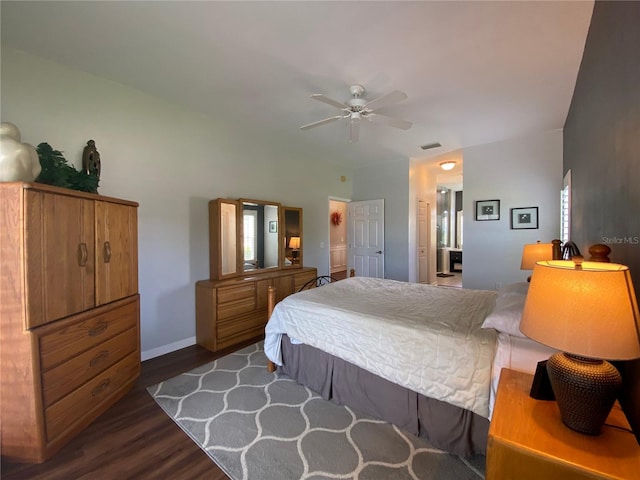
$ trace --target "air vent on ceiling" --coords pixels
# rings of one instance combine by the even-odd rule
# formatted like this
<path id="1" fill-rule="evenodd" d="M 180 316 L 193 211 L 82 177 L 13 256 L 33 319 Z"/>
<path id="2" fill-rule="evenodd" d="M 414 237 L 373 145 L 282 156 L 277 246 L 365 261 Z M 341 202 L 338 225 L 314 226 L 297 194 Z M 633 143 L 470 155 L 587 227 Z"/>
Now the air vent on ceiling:
<path id="1" fill-rule="evenodd" d="M 420 146 L 421 149 L 426 150 L 434 148 L 441 147 L 442 145 L 438 142 L 434 142 L 436 143 L 427 144 Z"/>

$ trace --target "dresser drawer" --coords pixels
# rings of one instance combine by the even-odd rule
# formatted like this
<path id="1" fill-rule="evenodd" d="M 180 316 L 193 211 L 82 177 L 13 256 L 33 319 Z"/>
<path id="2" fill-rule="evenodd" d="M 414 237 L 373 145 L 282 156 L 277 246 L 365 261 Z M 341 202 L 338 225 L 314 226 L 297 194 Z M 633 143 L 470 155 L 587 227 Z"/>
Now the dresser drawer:
<path id="1" fill-rule="evenodd" d="M 255 282 L 248 282 L 231 286 L 221 287 L 217 288 L 217 301 L 219 305 L 240 300 L 255 299 Z"/>
<path id="2" fill-rule="evenodd" d="M 73 427 L 74 422 L 82 421 L 91 416 L 91 412 L 98 409 L 102 403 L 106 401 L 139 375 L 140 362 L 139 353 L 133 353 L 125 358 L 49 407 L 45 409 L 45 419 L 46 435 L 49 442 Z"/>
<path id="3" fill-rule="evenodd" d="M 231 321 L 218 323 L 217 328 L 217 337 L 221 342 L 230 337 L 243 333 L 248 330 L 265 326 L 267 321 L 267 313 L 266 310 L 260 311 L 252 312 L 251 314 L 236 318 Z"/>
<path id="4" fill-rule="evenodd" d="M 251 297 L 253 298 L 227 303 L 222 305 L 218 305 L 217 309 L 217 313 L 218 321 L 223 321 L 244 314 L 254 311 L 256 307 L 256 303 L 255 298 Z"/>
<path id="5" fill-rule="evenodd" d="M 135 327 L 138 323 L 139 298 L 137 295 L 129 299 L 93 310 L 88 314 L 82 314 L 33 330 L 39 338 L 42 371 L 45 372 L 59 364 L 64 362 L 124 331 Z"/>
<path id="6" fill-rule="evenodd" d="M 58 400 L 131 353 L 138 352 L 138 333 L 134 329 L 130 329 L 63 363 L 43 374 L 43 395 L 45 408 L 49 406 Z"/>

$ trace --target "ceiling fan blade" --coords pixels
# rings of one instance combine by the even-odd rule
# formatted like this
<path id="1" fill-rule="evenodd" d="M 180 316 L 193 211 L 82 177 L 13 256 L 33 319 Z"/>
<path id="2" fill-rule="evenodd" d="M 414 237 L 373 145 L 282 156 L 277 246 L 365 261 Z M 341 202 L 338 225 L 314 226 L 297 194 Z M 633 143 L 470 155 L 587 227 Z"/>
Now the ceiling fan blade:
<path id="1" fill-rule="evenodd" d="M 407 95 L 403 92 L 396 90 L 372 100 L 366 104 L 366 108 L 370 110 L 374 110 L 379 109 L 385 106 L 407 99 Z"/>
<path id="2" fill-rule="evenodd" d="M 343 116 L 339 115 L 337 116 L 331 117 L 326 119 L 315 122 L 301 126 L 299 129 L 304 130 L 308 129 L 327 124 L 340 119 L 344 118 Z"/>
<path id="3" fill-rule="evenodd" d="M 398 128 L 405 130 L 411 128 L 412 122 L 379 114 L 371 113 L 365 117 L 373 122 L 385 124 L 393 127 Z"/>
<path id="4" fill-rule="evenodd" d="M 349 141 L 352 142 L 357 142 L 359 139 L 359 135 L 360 123 L 359 119 L 355 118 L 350 119 Z"/>
<path id="5" fill-rule="evenodd" d="M 316 100 L 330 105 L 340 109 L 349 109 L 349 106 L 345 104 L 332 99 L 322 94 L 312 94 L 311 98 Z"/>

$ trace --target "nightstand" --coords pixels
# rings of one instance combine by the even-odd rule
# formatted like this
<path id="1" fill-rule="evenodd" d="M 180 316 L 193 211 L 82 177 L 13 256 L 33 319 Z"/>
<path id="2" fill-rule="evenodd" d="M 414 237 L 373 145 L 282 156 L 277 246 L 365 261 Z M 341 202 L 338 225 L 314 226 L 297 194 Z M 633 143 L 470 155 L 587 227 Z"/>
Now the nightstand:
<path id="1" fill-rule="evenodd" d="M 488 438 L 486 480 L 523 480 L 556 479 L 560 480 L 595 479 L 640 479 L 640 448 L 632 432 L 604 425 L 601 436 L 587 436 L 573 431 L 562 423 L 556 401 L 535 400 L 529 396 L 533 376 L 503 368 L 501 375 Z M 626 419 L 617 402 L 605 423 L 629 429 Z"/>

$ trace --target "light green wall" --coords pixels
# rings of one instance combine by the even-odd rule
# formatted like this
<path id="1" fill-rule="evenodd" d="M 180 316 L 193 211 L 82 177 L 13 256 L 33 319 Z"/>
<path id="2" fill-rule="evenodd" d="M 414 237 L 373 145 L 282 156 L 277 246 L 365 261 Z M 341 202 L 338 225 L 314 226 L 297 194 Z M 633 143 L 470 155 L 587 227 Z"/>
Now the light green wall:
<path id="1" fill-rule="evenodd" d="M 195 334 L 194 283 L 208 277 L 208 201 L 216 197 L 265 199 L 304 208 L 304 264 L 317 267 L 325 275 L 328 269 L 328 197 L 351 198 L 353 171 L 332 164 L 308 152 L 272 142 L 268 130 L 252 131 L 245 125 L 232 125 L 225 119 L 211 118 L 122 85 L 11 49 L 2 48 L 1 119 L 15 124 L 20 128 L 23 141 L 36 145 L 43 141 L 62 151 L 69 162 L 79 168 L 83 147 L 93 138 L 101 155 L 102 169 L 100 193 L 139 202 L 139 283 L 141 295 L 141 322 L 143 359 L 193 343 Z M 344 174 L 348 182 L 339 181 Z"/>
<path id="2" fill-rule="evenodd" d="M 400 160 L 391 161 L 387 164 L 363 168 L 356 170 L 353 185 L 353 193 L 352 200 L 357 201 L 384 199 L 385 217 L 384 237 L 385 245 L 385 278 L 403 281 L 409 281 L 409 225 L 409 158 Z"/>
<path id="3" fill-rule="evenodd" d="M 560 236 L 560 192 L 562 188 L 562 130 L 553 130 L 524 137 L 464 149 L 464 227 L 463 288 L 492 289 L 508 283 L 524 281 L 532 272 L 519 270 L 523 245 L 537 241 L 548 242 Z M 525 207 L 538 207 L 539 229 L 514 230 L 510 229 L 510 209 Z M 474 211 L 477 201 L 500 199 L 500 219 L 496 221 L 476 221 Z"/>

